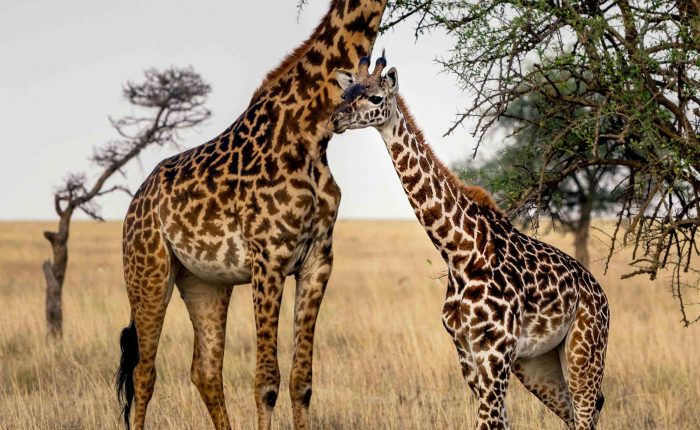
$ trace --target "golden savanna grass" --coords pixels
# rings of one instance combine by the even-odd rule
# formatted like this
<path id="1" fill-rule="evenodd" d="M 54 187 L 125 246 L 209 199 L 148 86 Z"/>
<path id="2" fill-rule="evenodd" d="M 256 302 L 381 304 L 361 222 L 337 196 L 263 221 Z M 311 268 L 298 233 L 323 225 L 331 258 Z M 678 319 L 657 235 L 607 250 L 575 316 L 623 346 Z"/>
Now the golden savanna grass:
<path id="1" fill-rule="evenodd" d="M 445 267 L 417 222 L 345 222 L 338 223 L 335 238 L 336 265 L 323 304 L 317 330 L 312 415 L 316 429 L 471 429 L 476 404 L 463 381 L 452 342 L 442 327 L 440 316 L 445 290 L 443 279 L 435 279 Z M 51 225 L 36 223 L 1 223 L 0 228 L 0 429 L 110 429 L 121 424 L 112 380 L 118 361 L 118 334 L 129 321 L 129 311 L 121 271 L 119 223 L 76 223 L 72 232 L 70 264 L 65 286 L 65 339 L 59 346 L 45 343 L 43 278 L 39 267 L 50 251 L 40 232 Z M 700 325 L 685 330 L 680 324 L 676 305 L 663 280 L 653 282 L 640 278 L 620 281 L 629 254 L 623 252 L 615 258 L 607 276 L 603 276 L 601 263 L 593 263 L 593 270 L 607 292 L 613 310 L 605 387 L 606 399 L 600 429 L 700 429 Z M 148 418 L 150 428 L 193 429 L 210 427 L 208 415 L 189 377 L 193 333 L 181 298 L 175 293 L 169 307 L 158 355 L 158 379 Z M 252 392 L 255 351 L 254 324 L 250 286 L 235 287 L 229 313 L 224 378 L 229 411 L 236 429 L 254 429 L 255 408 Z M 286 284 L 280 331 L 280 365 L 283 377 L 280 398 L 274 417 L 274 429 L 291 429 L 291 405 L 286 390 L 292 352 L 293 283 Z M 509 416 L 515 429 L 560 429 L 564 426 L 513 379 L 508 398 Z M 569 238 L 549 233 L 543 239 L 569 251 Z M 602 257 L 605 246 L 594 239 L 593 256 Z"/>

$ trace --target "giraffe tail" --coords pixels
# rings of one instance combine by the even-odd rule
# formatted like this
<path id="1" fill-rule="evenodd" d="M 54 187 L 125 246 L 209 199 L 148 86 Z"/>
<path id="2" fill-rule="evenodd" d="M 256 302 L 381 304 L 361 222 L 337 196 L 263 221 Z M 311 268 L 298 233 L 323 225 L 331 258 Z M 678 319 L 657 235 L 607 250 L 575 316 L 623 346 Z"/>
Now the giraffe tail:
<path id="1" fill-rule="evenodd" d="M 139 361 L 139 352 L 137 331 L 134 321 L 132 317 L 130 324 L 122 330 L 120 338 L 121 354 L 120 364 L 115 377 L 118 400 L 122 405 L 122 416 L 123 414 L 126 429 L 130 430 L 130 412 L 135 393 L 133 377 L 134 370 Z"/>

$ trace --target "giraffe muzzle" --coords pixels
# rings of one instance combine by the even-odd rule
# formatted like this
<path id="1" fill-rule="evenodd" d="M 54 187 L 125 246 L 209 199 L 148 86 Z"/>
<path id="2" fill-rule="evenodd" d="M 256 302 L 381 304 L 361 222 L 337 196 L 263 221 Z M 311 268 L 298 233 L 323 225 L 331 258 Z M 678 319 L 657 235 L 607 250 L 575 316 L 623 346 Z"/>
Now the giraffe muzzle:
<path id="1" fill-rule="evenodd" d="M 333 132 L 337 134 L 341 134 L 348 129 L 351 123 L 351 114 L 342 110 L 338 110 L 332 114 L 329 120 L 329 129 Z"/>

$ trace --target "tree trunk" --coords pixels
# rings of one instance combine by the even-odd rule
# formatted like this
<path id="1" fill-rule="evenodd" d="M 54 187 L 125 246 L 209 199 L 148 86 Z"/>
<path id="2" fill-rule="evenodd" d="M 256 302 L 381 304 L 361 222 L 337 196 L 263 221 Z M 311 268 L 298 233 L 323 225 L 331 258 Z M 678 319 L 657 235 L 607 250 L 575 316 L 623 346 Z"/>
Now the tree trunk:
<path id="1" fill-rule="evenodd" d="M 589 243 L 589 233 L 591 220 L 592 206 L 590 199 L 586 195 L 582 194 L 580 201 L 580 217 L 574 228 L 574 239 L 575 257 L 584 267 L 589 268 L 590 258 L 588 243 Z"/>
<path id="2" fill-rule="evenodd" d="M 62 327 L 63 323 L 62 308 L 62 284 L 59 283 L 53 272 L 53 266 L 48 259 L 43 264 L 43 269 L 46 281 L 46 299 L 45 308 L 47 324 L 47 333 L 49 338 L 58 339 L 62 338 Z"/>
<path id="3" fill-rule="evenodd" d="M 62 291 L 68 260 L 68 250 L 67 245 L 69 234 L 70 219 L 74 209 L 70 208 L 61 214 L 58 230 L 57 232 L 44 231 L 44 236 L 51 243 L 53 254 L 53 261 L 45 260 L 42 267 L 46 281 L 46 296 L 45 311 L 47 323 L 47 336 L 51 339 L 61 339 L 63 334 Z"/>

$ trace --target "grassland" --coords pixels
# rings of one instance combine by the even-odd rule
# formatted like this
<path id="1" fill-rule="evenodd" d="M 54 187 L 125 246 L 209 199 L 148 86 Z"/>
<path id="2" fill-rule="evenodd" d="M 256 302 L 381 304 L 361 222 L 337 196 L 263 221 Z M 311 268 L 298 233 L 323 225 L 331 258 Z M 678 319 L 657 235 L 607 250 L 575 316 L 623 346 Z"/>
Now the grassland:
<path id="1" fill-rule="evenodd" d="M 471 429 L 476 404 L 462 379 L 453 345 L 441 325 L 440 312 L 445 290 L 442 279 L 435 279 L 444 266 L 418 224 L 413 222 L 339 222 L 336 231 L 336 265 L 322 308 L 317 331 L 312 412 L 315 429 Z M 65 338 L 61 345 L 47 345 L 45 340 L 43 278 L 39 267 L 50 251 L 40 232 L 48 225 L 37 223 L 0 223 L 0 429 L 106 429 L 119 427 L 118 412 L 112 381 L 118 358 L 118 331 L 128 323 L 129 313 L 121 272 L 119 223 L 76 223 L 72 232 L 70 264 L 65 286 Z M 662 280 L 653 282 L 639 278 L 622 282 L 619 277 L 626 269 L 624 252 L 615 259 L 606 277 L 599 262 L 591 267 L 607 291 L 613 313 L 605 383 L 606 401 L 600 429 L 700 429 L 700 326 L 682 329 L 676 305 Z M 182 300 L 175 294 L 170 304 L 158 355 L 158 380 L 148 419 L 149 428 L 189 429 L 209 427 L 209 418 L 189 377 L 193 333 Z M 250 286 L 235 287 L 229 315 L 224 377 L 229 410 L 235 429 L 253 429 L 254 407 L 252 392 L 255 344 Z M 561 423 L 513 379 L 508 401 L 510 419 L 515 429 L 562 429 Z M 280 331 L 280 366 L 284 378 L 274 420 L 274 429 L 291 429 L 291 406 L 286 392 L 292 349 L 292 284 L 286 286 Z M 543 239 L 568 251 L 569 239 L 552 233 Z M 594 239 L 592 255 L 603 256 L 604 245 Z"/>

